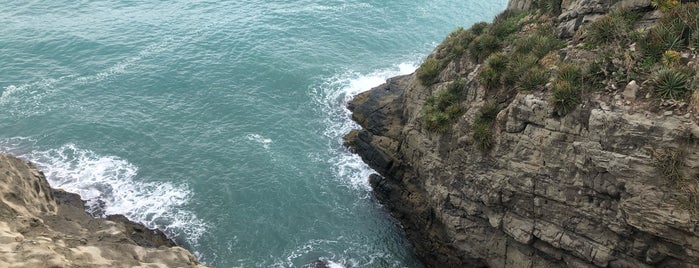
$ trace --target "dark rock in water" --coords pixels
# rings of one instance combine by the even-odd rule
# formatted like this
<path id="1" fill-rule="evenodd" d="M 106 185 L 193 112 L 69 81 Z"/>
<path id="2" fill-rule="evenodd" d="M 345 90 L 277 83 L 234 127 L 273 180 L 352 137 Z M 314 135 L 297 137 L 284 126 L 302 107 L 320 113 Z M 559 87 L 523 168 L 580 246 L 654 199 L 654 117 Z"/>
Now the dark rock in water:
<path id="1" fill-rule="evenodd" d="M 68 192 L 61 189 L 52 189 L 52 192 L 54 196 L 57 203 L 69 206 L 78 208 L 82 210 L 85 210 L 85 203 L 78 194 Z"/>
<path id="2" fill-rule="evenodd" d="M 327 262 L 322 260 L 316 260 L 316 261 L 312 263 L 305 266 L 302 267 L 304 268 L 327 268 L 329 267 Z"/>
<path id="3" fill-rule="evenodd" d="M 126 232 L 131 239 L 139 246 L 155 248 L 162 246 L 170 247 L 177 246 L 177 244 L 167 237 L 162 231 L 155 229 L 150 229 L 143 225 L 129 220 L 129 219 L 122 215 L 110 215 L 105 218 L 111 221 L 122 223 L 126 229 Z M 85 203 L 78 194 L 67 192 L 61 189 L 52 189 L 52 191 L 57 203 L 63 205 L 73 207 L 82 210 L 86 210 Z M 104 202 L 98 202 L 98 206 L 103 208 Z M 98 213 L 102 213 L 103 209 L 102 209 Z M 92 216 L 96 216 L 94 212 Z"/>
<path id="4" fill-rule="evenodd" d="M 139 223 L 134 222 L 122 215 L 110 215 L 105 218 L 111 221 L 118 222 L 122 223 L 125 227 L 127 233 L 132 240 L 137 244 L 144 247 L 148 247 L 157 248 L 161 246 L 172 247 L 178 245 L 166 236 L 162 231 L 155 229 L 150 229 Z"/>

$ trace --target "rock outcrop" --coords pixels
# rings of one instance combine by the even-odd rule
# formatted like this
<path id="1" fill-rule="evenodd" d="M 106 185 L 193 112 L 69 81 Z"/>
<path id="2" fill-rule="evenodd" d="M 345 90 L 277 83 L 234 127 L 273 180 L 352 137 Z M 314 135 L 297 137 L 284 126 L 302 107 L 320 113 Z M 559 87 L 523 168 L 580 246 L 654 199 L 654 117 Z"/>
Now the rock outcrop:
<path id="1" fill-rule="evenodd" d="M 696 199 L 699 188 L 699 127 L 693 114 L 674 114 L 670 112 L 650 112 L 632 99 L 624 100 L 621 93 L 595 93 L 567 116 L 557 116 L 550 101 L 550 93 L 545 91 L 519 93 L 497 114 L 493 135 L 493 148 L 485 154 L 478 149 L 471 133 L 473 123 L 490 94 L 477 81 L 480 66 L 464 58 L 449 64 L 440 74 L 436 84 L 426 88 L 414 74 L 392 78 L 385 84 L 358 95 L 348 106 L 362 129 L 353 131 L 345 137 L 346 144 L 380 174 L 369 178 L 376 196 L 401 223 L 420 257 L 431 267 L 699 267 L 699 219 Z M 426 131 L 420 120 L 422 107 L 429 96 L 455 82 L 458 77 L 464 79 L 466 91 L 462 103 L 465 113 L 444 133 Z M 638 1 L 563 1 L 563 17 L 588 16 L 598 11 L 593 9 L 586 15 L 572 15 L 570 6 L 584 6 L 605 2 L 604 8 Z M 661 172 L 670 155 L 677 171 L 688 180 L 680 186 L 669 181 Z M 510 1 L 511 8 L 523 5 L 529 1 Z"/>
<path id="2" fill-rule="evenodd" d="M 124 217 L 114 216 L 107 219 L 96 219 L 87 214 L 78 195 L 51 188 L 42 173 L 29 162 L 10 156 L 0 154 L 0 267 L 203 267 L 189 251 L 177 246 L 160 232 L 129 221 Z"/>

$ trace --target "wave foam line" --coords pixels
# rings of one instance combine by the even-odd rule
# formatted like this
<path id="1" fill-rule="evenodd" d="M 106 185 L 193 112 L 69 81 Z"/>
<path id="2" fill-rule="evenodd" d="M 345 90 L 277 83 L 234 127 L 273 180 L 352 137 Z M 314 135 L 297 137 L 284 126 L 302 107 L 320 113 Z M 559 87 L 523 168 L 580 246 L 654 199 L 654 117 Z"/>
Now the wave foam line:
<path id="1" fill-rule="evenodd" d="M 122 214 L 131 220 L 142 223 L 150 228 L 157 228 L 162 230 L 172 237 L 182 237 L 193 246 L 197 244 L 198 239 L 205 233 L 207 228 L 203 221 L 197 218 L 194 213 L 183 208 L 191 198 L 192 194 L 186 185 L 178 185 L 167 182 L 144 182 L 136 180 L 138 168 L 127 161 L 114 156 L 101 156 L 91 151 L 79 148 L 73 144 L 67 144 L 57 149 L 53 149 L 45 151 L 34 151 L 22 156 L 37 164 L 45 173 L 48 180 L 53 187 L 77 193 L 85 200 L 90 213 L 101 216 L 115 214 Z"/>
<path id="2" fill-rule="evenodd" d="M 313 98 L 319 105 L 322 113 L 326 115 L 324 135 L 333 142 L 329 145 L 332 157 L 328 161 L 336 167 L 334 171 L 338 178 L 349 182 L 354 188 L 370 189 L 367 178 L 374 171 L 365 164 L 359 156 L 342 149 L 342 137 L 349 132 L 360 127 L 351 119 L 351 113 L 346 107 L 347 103 L 355 96 L 385 82 L 388 78 L 399 75 L 409 74 L 415 71 L 417 67 L 417 61 L 398 64 L 388 68 L 379 70 L 366 74 L 351 71 L 340 74 L 325 80 L 319 87 L 313 89 Z"/>

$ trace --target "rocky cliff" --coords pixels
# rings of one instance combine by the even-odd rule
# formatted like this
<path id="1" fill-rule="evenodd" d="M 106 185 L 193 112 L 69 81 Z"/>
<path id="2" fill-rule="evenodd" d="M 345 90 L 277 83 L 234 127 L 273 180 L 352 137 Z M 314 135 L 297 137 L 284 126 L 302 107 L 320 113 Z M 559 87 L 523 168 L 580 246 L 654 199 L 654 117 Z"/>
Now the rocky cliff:
<path id="1" fill-rule="evenodd" d="M 625 90 L 612 85 L 608 90 L 593 91 L 571 112 L 562 116 L 556 110 L 549 90 L 520 91 L 497 102 L 501 108 L 493 120 L 491 148 L 483 151 L 473 134 L 482 109 L 497 96 L 478 79 L 484 65 L 465 56 L 450 61 L 439 73 L 432 84 L 426 84 L 415 74 L 391 78 L 385 84 L 356 96 L 348 106 L 362 129 L 351 132 L 345 137 L 347 145 L 380 174 L 369 178 L 376 196 L 401 223 L 425 264 L 434 267 L 699 267 L 699 220 L 696 201 L 699 182 L 699 130 L 695 113 L 685 109 L 650 109 L 651 103 L 632 82 Z M 570 36 L 584 23 L 606 13 L 615 5 L 643 10 L 645 21 L 658 15 L 647 1 L 578 1 L 563 1 L 556 22 L 561 36 Z M 463 110 L 444 131 L 429 131 L 424 122 L 425 108 L 431 97 L 457 82 L 464 84 L 459 102 Z M 532 8 L 533 1 L 512 1 L 509 6 L 513 8 Z M 439 47 L 429 58 L 439 57 Z M 668 172 L 682 182 L 673 181 Z"/>
<path id="2" fill-rule="evenodd" d="M 203 267 L 189 251 L 177 246 L 158 231 L 148 229 L 139 224 L 131 222 L 122 216 L 112 216 L 107 219 L 96 219 L 87 214 L 78 195 L 50 188 L 43 174 L 27 161 L 0 154 L 0 267 Z"/>

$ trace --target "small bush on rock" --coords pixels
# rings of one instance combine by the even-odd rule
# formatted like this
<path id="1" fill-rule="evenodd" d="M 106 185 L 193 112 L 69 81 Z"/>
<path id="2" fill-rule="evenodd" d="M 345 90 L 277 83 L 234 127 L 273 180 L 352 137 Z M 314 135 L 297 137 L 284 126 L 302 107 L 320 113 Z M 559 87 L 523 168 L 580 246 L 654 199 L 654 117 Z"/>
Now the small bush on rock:
<path id="1" fill-rule="evenodd" d="M 459 103 L 463 96 L 464 85 L 463 81 L 456 81 L 443 90 L 438 92 L 434 95 L 427 99 L 425 105 L 421 111 L 422 120 L 426 129 L 435 132 L 443 132 L 447 130 L 451 123 L 463 113 L 463 109 Z"/>
<path id="2" fill-rule="evenodd" d="M 610 44 L 615 42 L 624 47 L 634 37 L 630 36 L 634 33 L 633 28 L 633 24 L 639 19 L 639 14 L 635 12 L 626 10 L 616 10 L 609 13 L 602 18 L 586 26 L 584 30 L 586 37 L 585 41 L 590 44 L 597 46 Z"/>
<path id="3" fill-rule="evenodd" d="M 485 153 L 492 148 L 494 139 L 492 130 L 498 113 L 500 112 L 496 103 L 487 103 L 481 107 L 479 115 L 473 123 L 472 128 L 472 136 L 477 147 L 480 151 Z"/>
<path id="4" fill-rule="evenodd" d="M 469 46 L 468 51 L 471 58 L 474 62 L 482 62 L 491 54 L 500 50 L 501 46 L 500 42 L 494 35 L 488 34 L 484 34 L 477 37 L 473 40 Z"/>
<path id="5" fill-rule="evenodd" d="M 529 70 L 528 72 L 523 75 L 519 82 L 519 89 L 523 91 L 532 91 L 540 89 L 546 84 L 549 78 L 549 72 L 542 68 L 534 67 Z"/>
<path id="6" fill-rule="evenodd" d="M 653 83 L 657 96 L 663 99 L 672 99 L 677 100 L 686 96 L 689 91 L 690 80 L 688 75 L 683 72 L 669 68 L 665 68 L 656 72 L 653 77 Z"/>
<path id="7" fill-rule="evenodd" d="M 555 111 L 559 116 L 564 116 L 576 108 L 576 107 L 580 102 L 581 93 L 579 89 L 575 87 L 566 81 L 560 80 L 553 84 L 551 92 Z"/>
<path id="8" fill-rule="evenodd" d="M 546 13 L 554 16 L 558 16 L 561 12 L 561 0 L 537 0 L 536 3 L 537 7 Z"/>
<path id="9" fill-rule="evenodd" d="M 459 27 L 454 31 L 450 34 L 447 37 L 442 43 L 441 47 L 442 51 L 441 56 L 448 60 L 460 58 L 467 49 L 469 45 L 477 36 L 473 31 L 469 30 Z"/>
<path id="10" fill-rule="evenodd" d="M 421 82 L 425 86 L 429 86 L 433 84 L 441 71 L 440 62 L 435 59 L 430 58 L 424 61 L 422 65 L 420 66 L 416 72 L 417 76 Z"/>
<path id="11" fill-rule="evenodd" d="M 680 53 L 676 51 L 672 50 L 668 50 L 663 53 L 662 58 L 662 63 L 667 67 L 679 67 L 680 61 Z"/>

